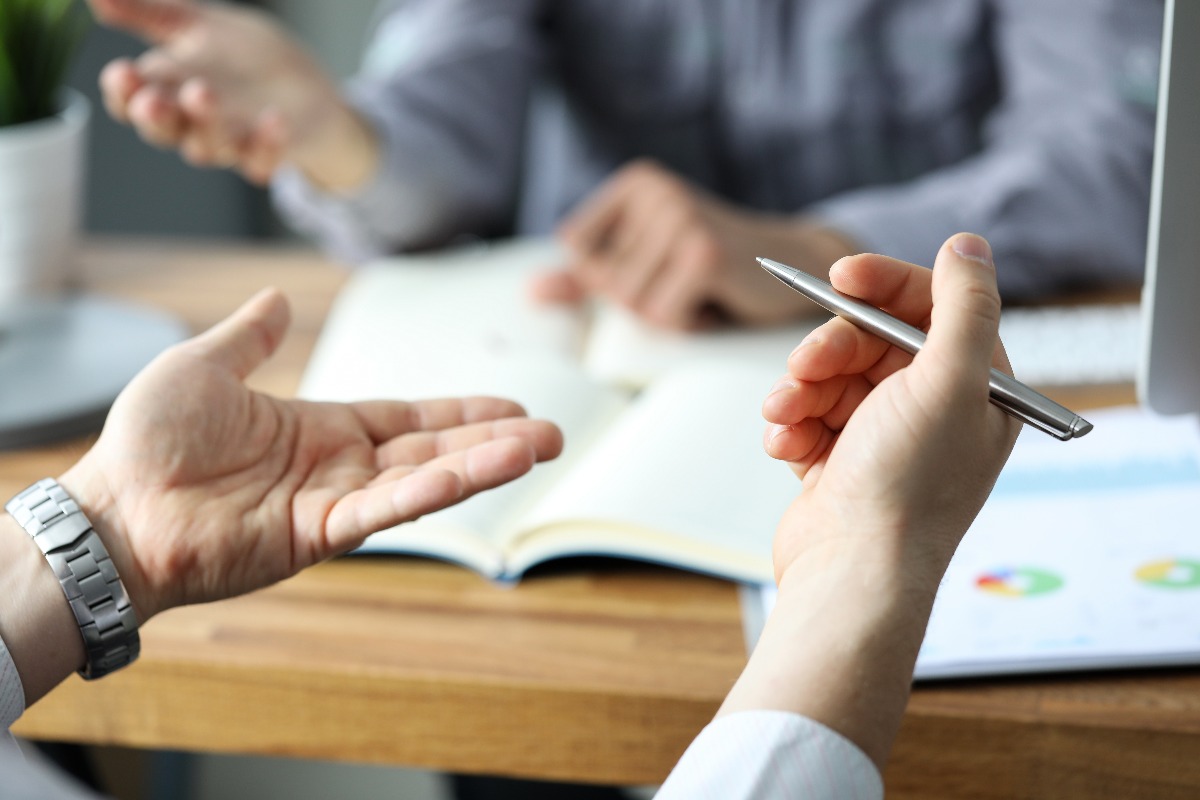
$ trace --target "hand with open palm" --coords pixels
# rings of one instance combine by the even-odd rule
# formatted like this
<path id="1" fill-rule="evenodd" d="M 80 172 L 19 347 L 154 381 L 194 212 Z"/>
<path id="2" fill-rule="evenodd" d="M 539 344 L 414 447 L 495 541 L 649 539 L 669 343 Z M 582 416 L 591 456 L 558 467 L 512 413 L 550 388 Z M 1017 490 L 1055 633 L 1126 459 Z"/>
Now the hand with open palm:
<path id="1" fill-rule="evenodd" d="M 288 325 L 288 306 L 280 293 L 267 289 L 210 331 L 168 350 L 143 371 L 117 399 L 98 443 L 60 479 L 101 533 L 142 621 L 171 606 L 219 599 L 260 588 L 358 545 L 370 533 L 410 520 L 522 475 L 537 462 L 558 455 L 562 434 L 549 422 L 525 419 L 523 410 L 511 401 L 482 397 L 414 402 L 380 401 L 345 404 L 282 400 L 249 390 L 242 380 L 275 350 Z"/>
<path id="2" fill-rule="evenodd" d="M 131 32 L 153 46 L 135 61 L 120 58 L 107 65 L 99 78 L 105 106 L 113 118 L 131 124 L 145 140 L 163 148 L 176 148 L 193 165 L 235 168 L 254 183 L 266 183 L 281 164 L 291 163 L 316 183 L 329 190 L 348 190 L 366 180 L 374 170 L 379 148 L 372 128 L 344 102 L 336 86 L 312 56 L 267 13 L 227 3 L 184 0 L 88 0 L 94 14 L 105 24 Z"/>

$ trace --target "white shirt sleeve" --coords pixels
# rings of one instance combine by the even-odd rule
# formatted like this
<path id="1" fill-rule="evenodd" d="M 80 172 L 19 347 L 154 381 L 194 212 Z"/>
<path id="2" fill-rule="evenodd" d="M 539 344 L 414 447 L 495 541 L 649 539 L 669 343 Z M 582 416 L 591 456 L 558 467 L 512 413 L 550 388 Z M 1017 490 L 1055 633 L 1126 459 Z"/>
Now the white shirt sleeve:
<path id="1" fill-rule="evenodd" d="M 822 724 L 797 714 L 781 711 L 742 711 L 715 719 L 693 741 L 656 796 L 656 800 L 848 800 L 882 800 L 884 784 L 876 767 L 856 744 Z"/>
<path id="2" fill-rule="evenodd" d="M 0 725 L 4 732 L 0 737 L 0 748 L 10 744 L 8 730 L 24 711 L 24 689 L 13 659 L 2 639 L 0 639 Z"/>
<path id="3" fill-rule="evenodd" d="M 24 689 L 12 658 L 4 642 L 0 638 L 0 721 L 3 729 L 0 738 L 0 800 L 97 800 L 95 795 L 49 765 L 31 757 L 27 759 L 8 732 L 10 727 L 24 711 Z"/>

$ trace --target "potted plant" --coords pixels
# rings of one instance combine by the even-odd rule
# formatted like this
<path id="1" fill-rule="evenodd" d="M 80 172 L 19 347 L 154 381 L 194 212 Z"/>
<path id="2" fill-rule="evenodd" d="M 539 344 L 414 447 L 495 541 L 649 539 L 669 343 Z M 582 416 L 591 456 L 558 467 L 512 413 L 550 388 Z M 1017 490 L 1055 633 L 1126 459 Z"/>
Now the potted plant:
<path id="1" fill-rule="evenodd" d="M 0 308 L 34 295 L 58 293 L 69 283 L 73 251 L 79 228 L 84 167 L 84 148 L 89 109 L 85 97 L 64 87 L 64 76 L 86 28 L 88 16 L 76 0 L 0 0 Z"/>
<path id="2" fill-rule="evenodd" d="M 90 19 L 80 0 L 0 0 L 0 450 L 30 446 L 95 431 L 123 386 L 161 350 L 185 337 L 187 328 L 172 315 L 73 289 L 75 249 L 81 215 L 85 140 L 89 109 L 85 97 L 64 87 L 65 73 Z"/>

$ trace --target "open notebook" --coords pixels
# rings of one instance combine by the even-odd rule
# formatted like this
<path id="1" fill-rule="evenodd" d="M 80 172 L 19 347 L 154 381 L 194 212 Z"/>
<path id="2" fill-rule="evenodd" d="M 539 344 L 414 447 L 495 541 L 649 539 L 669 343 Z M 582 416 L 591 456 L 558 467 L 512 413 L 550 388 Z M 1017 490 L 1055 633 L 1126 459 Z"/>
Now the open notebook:
<path id="1" fill-rule="evenodd" d="M 600 554 L 642 558 L 747 581 L 770 579 L 770 541 L 779 517 L 799 486 L 788 469 L 762 454 L 760 405 L 794 347 L 822 319 L 766 330 L 725 330 L 689 335 L 652 330 L 618 308 L 599 305 L 580 311 L 538 306 L 527 299 L 526 284 L 532 273 L 562 264 L 562 252 L 547 240 L 520 240 L 428 255 L 388 259 L 356 272 L 336 301 L 305 374 L 299 394 L 312 399 L 418 398 L 487 393 L 515 398 L 533 415 L 552 419 L 564 429 L 568 445 L 562 457 L 517 482 L 411 524 L 373 536 L 363 550 L 423 554 L 460 562 L 494 578 L 516 577 L 536 563 L 560 556 Z"/>
<path id="2" fill-rule="evenodd" d="M 1087 437 L 1064 444 L 1026 428 L 992 494 L 952 560 L 938 594 L 916 668 L 916 679 L 1200 663 L 1200 427 L 1194 417 L 1159 417 L 1132 407 L 1087 413 L 1096 428 Z M 742 593 L 754 613 L 747 614 L 749 640 L 757 639 L 764 614 L 774 602 L 774 586 Z"/>
<path id="3" fill-rule="evenodd" d="M 740 580 L 761 581 L 771 577 L 770 546 L 776 523 L 799 486 L 788 468 L 763 454 L 761 404 L 790 352 L 813 325 L 750 334 L 728 332 L 689 336 L 653 332 L 613 309 L 570 310 L 535 306 L 525 296 L 530 274 L 561 263 L 558 249 L 544 241 L 520 241 L 429 256 L 386 260 L 356 273 L 336 300 L 303 379 L 299 395 L 312 399 L 422 398 L 470 394 L 494 394 L 519 400 L 531 415 L 552 419 L 564 429 L 567 445 L 563 456 L 508 486 L 473 497 L 462 504 L 370 537 L 362 551 L 420 554 L 462 563 L 491 578 L 512 579 L 543 560 L 575 555 L 612 555 L 660 562 Z"/>

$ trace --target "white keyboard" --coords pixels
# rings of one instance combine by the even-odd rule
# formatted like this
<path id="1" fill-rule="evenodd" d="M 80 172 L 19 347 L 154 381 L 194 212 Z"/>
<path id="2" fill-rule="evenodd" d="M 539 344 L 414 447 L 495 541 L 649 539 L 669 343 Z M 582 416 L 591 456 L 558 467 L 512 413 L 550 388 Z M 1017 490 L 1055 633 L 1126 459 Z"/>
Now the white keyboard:
<path id="1" fill-rule="evenodd" d="M 1138 303 L 1020 308 L 1004 311 L 999 331 L 1017 378 L 1028 384 L 1043 386 L 1065 386 L 1130 382 L 1134 380 L 1141 349 L 1141 318 Z"/>

